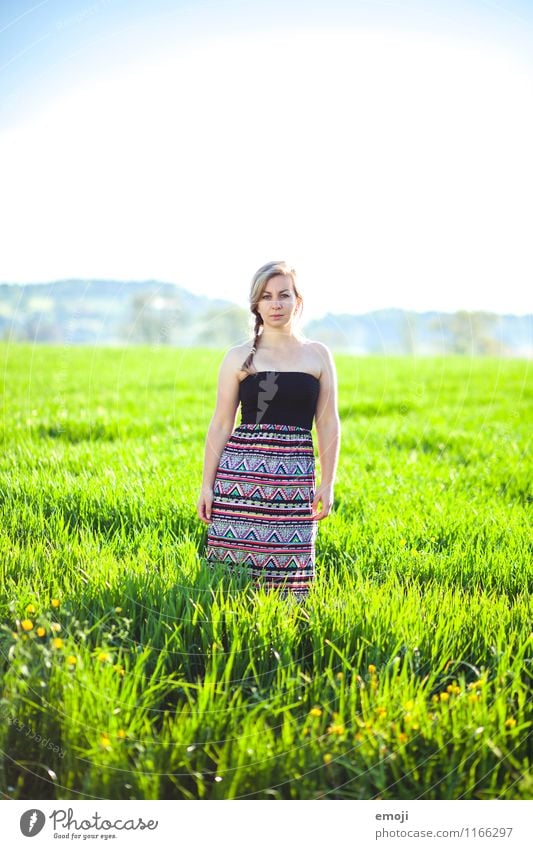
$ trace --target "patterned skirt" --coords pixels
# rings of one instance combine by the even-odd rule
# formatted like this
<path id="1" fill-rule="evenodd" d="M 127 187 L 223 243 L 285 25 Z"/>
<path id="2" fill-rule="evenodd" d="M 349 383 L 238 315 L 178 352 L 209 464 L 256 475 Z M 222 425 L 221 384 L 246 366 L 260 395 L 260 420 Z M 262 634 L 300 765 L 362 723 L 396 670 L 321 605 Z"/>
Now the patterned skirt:
<path id="1" fill-rule="evenodd" d="M 312 517 L 312 502 L 315 492 L 315 463 L 311 430 L 297 426 L 278 424 L 242 424 L 236 427 L 223 449 L 214 483 L 212 511 L 207 537 L 207 560 L 208 564 L 223 563 L 233 572 L 243 567 L 255 586 L 278 590 L 283 597 L 289 594 L 299 599 L 305 598 L 315 574 L 315 543 L 317 523 Z"/>

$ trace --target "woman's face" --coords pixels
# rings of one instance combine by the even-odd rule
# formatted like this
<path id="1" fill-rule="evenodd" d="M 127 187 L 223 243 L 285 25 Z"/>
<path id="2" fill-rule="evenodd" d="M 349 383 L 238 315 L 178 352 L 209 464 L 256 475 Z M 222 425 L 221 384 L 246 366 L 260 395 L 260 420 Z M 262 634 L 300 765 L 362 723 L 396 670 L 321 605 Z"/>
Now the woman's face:
<path id="1" fill-rule="evenodd" d="M 293 320 L 298 309 L 299 302 L 294 291 L 292 279 L 286 275 L 280 274 L 271 278 L 265 286 L 256 308 L 263 320 L 265 327 L 281 327 L 289 325 Z"/>

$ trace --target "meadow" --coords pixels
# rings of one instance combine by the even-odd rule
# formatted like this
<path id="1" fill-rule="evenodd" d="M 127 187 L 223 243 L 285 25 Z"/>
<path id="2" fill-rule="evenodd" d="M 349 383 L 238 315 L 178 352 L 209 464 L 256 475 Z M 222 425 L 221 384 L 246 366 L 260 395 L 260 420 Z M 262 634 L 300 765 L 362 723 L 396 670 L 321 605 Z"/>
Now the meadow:
<path id="1" fill-rule="evenodd" d="M 206 527 L 196 517 L 206 431 L 212 415 L 221 350 L 197 349 L 36 346 L 3 342 L 0 346 L 3 380 L 0 555 L 1 793 L 11 799 L 531 799 L 532 572 L 529 521 L 531 390 L 528 361 L 496 358 L 337 355 L 342 442 L 333 513 L 318 526 L 316 583 L 304 605 L 266 593 L 204 563 Z"/>

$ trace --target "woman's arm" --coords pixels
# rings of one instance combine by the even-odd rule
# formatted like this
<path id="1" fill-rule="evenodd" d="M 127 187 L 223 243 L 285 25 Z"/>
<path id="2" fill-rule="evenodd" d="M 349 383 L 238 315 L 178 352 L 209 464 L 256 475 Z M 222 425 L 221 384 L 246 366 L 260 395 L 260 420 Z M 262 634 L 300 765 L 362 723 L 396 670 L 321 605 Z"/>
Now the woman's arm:
<path id="1" fill-rule="evenodd" d="M 320 388 L 315 417 L 321 475 L 321 482 L 316 491 L 312 507 L 315 520 L 324 519 L 331 511 L 333 503 L 333 492 L 340 447 L 340 438 L 341 432 L 338 412 L 336 368 L 331 353 L 324 344 L 316 342 L 322 361 L 322 372 L 320 378 Z M 323 508 L 317 513 L 320 501 Z"/>
<path id="2" fill-rule="evenodd" d="M 204 464 L 201 491 L 197 506 L 198 516 L 203 521 L 209 523 L 211 519 L 211 508 L 213 497 L 213 487 L 221 455 L 225 445 L 234 428 L 238 405 L 239 381 L 237 376 L 239 356 L 242 358 L 242 352 L 234 348 L 228 351 L 221 365 L 219 372 L 216 407 L 208 429 L 205 446 Z"/>

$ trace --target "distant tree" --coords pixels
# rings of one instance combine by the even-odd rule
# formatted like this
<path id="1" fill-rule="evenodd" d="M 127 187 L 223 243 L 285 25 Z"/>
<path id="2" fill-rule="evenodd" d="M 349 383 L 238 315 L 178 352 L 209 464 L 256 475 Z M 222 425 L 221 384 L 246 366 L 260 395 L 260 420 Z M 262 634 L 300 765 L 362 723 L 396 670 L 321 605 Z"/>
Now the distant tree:
<path id="1" fill-rule="evenodd" d="M 201 316 L 201 324 L 196 336 L 196 341 L 198 345 L 218 347 L 239 344 L 252 334 L 249 328 L 249 312 L 239 307 L 235 307 L 222 310 L 210 308 Z"/>
<path id="2" fill-rule="evenodd" d="M 502 353 L 502 347 L 493 334 L 495 326 L 498 320 L 498 316 L 492 313 L 481 311 L 468 311 L 463 310 L 450 314 L 442 314 L 432 324 L 432 329 L 440 331 L 442 347 L 450 353 L 480 355 L 496 355 Z"/>
<path id="3" fill-rule="evenodd" d="M 121 334 L 127 341 L 135 343 L 164 345 L 176 343 L 179 338 L 180 326 L 185 320 L 183 307 L 178 297 L 164 298 L 152 293 L 140 293 L 131 298 L 129 319 L 121 330 Z"/>
<path id="4" fill-rule="evenodd" d="M 410 311 L 406 311 L 402 314 L 400 339 L 402 348 L 406 353 L 413 354 L 415 353 L 417 344 L 417 314 Z"/>

